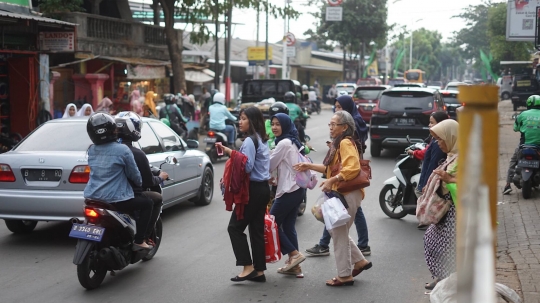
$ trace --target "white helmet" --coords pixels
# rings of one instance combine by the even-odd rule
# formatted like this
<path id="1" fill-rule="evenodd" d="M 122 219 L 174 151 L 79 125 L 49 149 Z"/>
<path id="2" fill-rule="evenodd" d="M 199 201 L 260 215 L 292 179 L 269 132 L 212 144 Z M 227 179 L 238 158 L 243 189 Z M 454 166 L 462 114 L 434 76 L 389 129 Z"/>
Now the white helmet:
<path id="1" fill-rule="evenodd" d="M 213 102 L 216 103 L 224 104 L 225 100 L 225 97 L 223 93 L 216 93 L 213 98 Z"/>

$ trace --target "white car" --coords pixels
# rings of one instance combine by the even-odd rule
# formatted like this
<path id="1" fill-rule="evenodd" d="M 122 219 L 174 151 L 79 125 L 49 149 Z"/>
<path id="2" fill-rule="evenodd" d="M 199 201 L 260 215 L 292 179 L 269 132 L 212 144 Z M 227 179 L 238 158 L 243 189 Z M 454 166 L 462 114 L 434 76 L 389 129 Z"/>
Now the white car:
<path id="1" fill-rule="evenodd" d="M 341 92 L 341 91 L 345 91 L 350 95 L 352 96 L 355 91 L 357 86 L 356 85 L 355 83 L 340 83 L 336 84 L 336 91 Z"/>
<path id="2" fill-rule="evenodd" d="M 458 91 L 458 86 L 464 85 L 466 86 L 471 85 L 464 82 L 450 82 L 446 85 L 445 90 L 449 90 Z"/>

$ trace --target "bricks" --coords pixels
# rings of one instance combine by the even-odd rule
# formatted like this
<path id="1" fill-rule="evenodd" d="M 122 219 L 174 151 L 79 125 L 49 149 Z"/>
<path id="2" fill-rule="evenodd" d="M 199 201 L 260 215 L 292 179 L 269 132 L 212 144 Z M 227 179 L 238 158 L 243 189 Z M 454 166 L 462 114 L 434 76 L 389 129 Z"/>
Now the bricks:
<path id="1" fill-rule="evenodd" d="M 499 154 L 499 178 L 498 201 L 503 202 L 498 205 L 497 253 L 496 276 L 497 282 L 502 283 L 517 291 L 526 303 L 540 303 L 540 194 L 537 190 L 533 192 L 532 198 L 526 200 L 522 198 L 521 191 L 512 186 L 514 191 L 509 195 L 501 195 L 506 182 L 506 174 L 510 159 L 519 141 L 519 133 L 513 132 L 512 105 L 510 101 L 503 101 L 499 103 L 500 123 L 499 134 L 500 139 Z"/>

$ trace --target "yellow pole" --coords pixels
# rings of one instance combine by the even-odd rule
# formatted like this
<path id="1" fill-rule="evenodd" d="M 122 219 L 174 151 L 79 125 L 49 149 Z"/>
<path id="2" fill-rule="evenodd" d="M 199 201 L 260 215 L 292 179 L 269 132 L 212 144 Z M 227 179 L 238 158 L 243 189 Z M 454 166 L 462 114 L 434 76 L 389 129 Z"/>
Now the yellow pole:
<path id="1" fill-rule="evenodd" d="M 499 145 L 498 104 L 498 87 L 494 85 L 480 85 L 476 86 L 460 86 L 458 98 L 460 102 L 466 104 L 458 114 L 459 130 L 458 138 L 459 160 L 459 165 L 466 163 L 469 156 L 468 149 L 469 138 L 473 123 L 473 119 L 475 115 L 481 116 L 482 124 L 482 136 L 481 149 L 483 161 L 480 184 L 485 185 L 489 187 L 489 197 L 491 217 L 491 222 L 494 238 L 494 249 L 496 245 L 497 198 L 498 162 Z M 460 186 L 465 181 L 465 171 L 462 166 L 458 168 L 458 196 L 462 198 L 466 186 Z M 461 203 L 458 203 L 457 210 L 457 222 L 456 226 L 460 226 L 459 222 L 464 218 L 463 213 L 459 210 L 462 209 Z M 457 264 L 463 264 L 461 261 L 462 256 L 459 248 L 457 251 Z M 463 239 L 457 237 L 457 247 L 464 247 Z"/>

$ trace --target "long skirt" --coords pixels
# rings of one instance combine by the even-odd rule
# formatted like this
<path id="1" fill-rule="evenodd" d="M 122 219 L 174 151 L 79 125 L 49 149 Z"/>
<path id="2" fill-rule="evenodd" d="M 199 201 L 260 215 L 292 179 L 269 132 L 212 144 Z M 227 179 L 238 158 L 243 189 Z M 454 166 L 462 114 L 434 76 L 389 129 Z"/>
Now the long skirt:
<path id="1" fill-rule="evenodd" d="M 426 231 L 424 238 L 424 246 L 426 263 L 434 279 L 443 279 L 447 277 L 456 270 L 456 212 L 453 203 L 452 204 L 446 215 L 439 223 L 430 225 Z"/>

